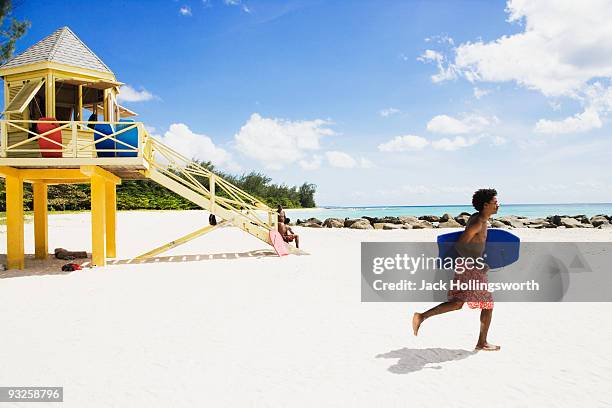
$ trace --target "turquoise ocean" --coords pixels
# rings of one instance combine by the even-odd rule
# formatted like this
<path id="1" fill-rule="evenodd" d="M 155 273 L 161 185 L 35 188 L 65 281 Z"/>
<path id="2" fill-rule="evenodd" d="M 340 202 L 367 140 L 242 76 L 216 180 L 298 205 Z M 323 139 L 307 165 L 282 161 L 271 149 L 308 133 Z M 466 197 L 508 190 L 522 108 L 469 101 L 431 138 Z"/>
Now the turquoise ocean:
<path id="1" fill-rule="evenodd" d="M 293 221 L 313 217 L 323 220 L 330 217 L 341 218 L 358 218 L 363 216 L 376 217 L 409 215 L 413 216 L 428 215 L 441 215 L 448 213 L 455 216 L 462 212 L 474 213 L 474 208 L 470 205 L 441 205 L 439 206 L 381 206 L 359 207 L 325 207 L 313 209 L 286 209 L 286 215 Z M 612 215 L 612 203 L 580 203 L 578 204 L 509 204 L 500 206 L 497 216 L 509 215 L 526 216 L 530 218 L 545 217 L 551 215 L 576 215 L 583 214 L 590 217 L 599 214 Z"/>

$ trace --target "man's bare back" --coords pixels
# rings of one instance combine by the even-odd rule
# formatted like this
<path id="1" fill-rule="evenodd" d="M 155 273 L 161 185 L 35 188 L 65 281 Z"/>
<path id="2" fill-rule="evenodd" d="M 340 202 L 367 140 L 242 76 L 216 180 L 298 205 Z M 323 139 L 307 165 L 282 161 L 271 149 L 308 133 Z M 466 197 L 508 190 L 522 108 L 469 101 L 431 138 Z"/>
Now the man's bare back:
<path id="1" fill-rule="evenodd" d="M 475 213 L 469 218 L 464 232 L 458 240 L 456 244 L 456 248 L 460 255 L 464 257 L 469 257 L 476 258 L 482 256 L 485 248 L 487 236 L 487 219 L 479 213 Z"/>

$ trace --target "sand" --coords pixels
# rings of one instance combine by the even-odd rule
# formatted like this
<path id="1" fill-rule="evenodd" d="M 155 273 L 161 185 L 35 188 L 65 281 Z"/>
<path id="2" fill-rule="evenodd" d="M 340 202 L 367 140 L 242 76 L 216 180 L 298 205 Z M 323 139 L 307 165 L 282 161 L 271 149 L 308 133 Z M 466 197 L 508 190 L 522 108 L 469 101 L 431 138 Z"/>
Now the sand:
<path id="1" fill-rule="evenodd" d="M 415 339 L 410 328 L 412 313 L 432 306 L 426 303 L 361 303 L 360 298 L 360 241 L 432 241 L 440 230 L 359 231 L 344 229 L 312 229 L 295 227 L 309 255 L 278 258 L 264 244 L 234 228 L 223 228 L 146 263 L 129 263 L 132 257 L 207 223 L 206 212 L 121 212 L 118 216 L 118 262 L 105 267 L 68 273 L 56 272 L 64 261 L 29 262 L 27 271 L 3 271 L 0 281 L 1 312 L 0 386 L 64 386 L 64 407 L 337 407 L 341 406 L 380 407 L 406 406 L 423 407 L 609 406 L 612 396 L 609 385 L 612 368 L 612 324 L 608 315 L 612 308 L 608 303 L 497 303 L 489 338 L 503 347 L 500 353 L 473 352 L 478 328 L 478 311 L 466 309 L 426 321 Z M 51 215 L 49 246 L 74 250 L 90 250 L 89 214 Z M 513 230 L 525 241 L 612 241 L 612 230 Z M 26 252 L 33 252 L 32 224 L 26 225 Z M 0 226 L 0 252 L 5 252 L 6 226 Z"/>

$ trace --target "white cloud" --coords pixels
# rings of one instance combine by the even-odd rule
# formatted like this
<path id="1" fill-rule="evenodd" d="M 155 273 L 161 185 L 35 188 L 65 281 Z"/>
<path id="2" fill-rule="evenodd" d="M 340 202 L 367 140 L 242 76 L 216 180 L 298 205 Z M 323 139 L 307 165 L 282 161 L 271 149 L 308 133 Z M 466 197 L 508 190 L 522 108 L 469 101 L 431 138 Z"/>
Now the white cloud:
<path id="1" fill-rule="evenodd" d="M 505 35 L 493 41 L 487 42 L 480 41 L 463 43 L 456 48 L 454 58 L 449 64 L 459 74 L 474 82 L 479 81 L 495 82 L 514 81 L 531 89 L 536 89 L 549 96 L 572 95 L 581 90 L 590 79 L 598 77 L 612 77 L 612 26 L 608 23 L 612 18 L 612 3 L 606 0 L 591 0 L 587 7 L 582 3 L 574 1 L 542 0 L 537 2 L 522 0 L 511 0 L 507 2 L 508 22 L 521 22 L 525 30 L 512 35 Z"/>
<path id="2" fill-rule="evenodd" d="M 387 142 L 383 143 L 378 146 L 378 150 L 382 152 L 395 152 L 414 151 L 421 150 L 429 144 L 428 140 L 420 136 L 412 135 L 405 135 L 401 136 L 397 136 Z"/>
<path id="3" fill-rule="evenodd" d="M 453 38 L 452 38 L 447 35 L 435 35 L 437 36 L 433 36 L 425 38 L 425 42 L 435 42 L 439 44 L 443 44 L 454 45 L 454 41 Z"/>
<path id="4" fill-rule="evenodd" d="M 457 78 L 456 70 L 454 64 L 448 63 L 447 59 L 442 53 L 433 50 L 427 49 L 424 53 L 417 58 L 417 60 L 422 62 L 429 63 L 435 63 L 438 69 L 438 73 L 431 76 L 431 80 L 436 83 Z"/>
<path id="5" fill-rule="evenodd" d="M 379 111 L 380 116 L 384 117 L 388 117 L 395 114 L 399 113 L 400 111 L 399 109 L 390 107 L 392 108 L 389 108 L 383 109 Z"/>
<path id="6" fill-rule="evenodd" d="M 360 158 L 359 163 L 360 167 L 366 169 L 374 168 L 375 166 L 373 162 L 366 158 L 362 158 L 364 157 Z"/>
<path id="7" fill-rule="evenodd" d="M 499 146 L 503 145 L 507 142 L 506 138 L 505 138 L 501 136 L 495 136 L 491 137 L 491 144 L 494 146 Z"/>
<path id="8" fill-rule="evenodd" d="M 357 166 L 358 162 L 351 156 L 347 153 L 339 151 L 329 151 L 325 153 L 329 164 L 333 167 L 342 168 L 353 168 Z"/>
<path id="9" fill-rule="evenodd" d="M 226 5 L 233 6 L 240 6 L 243 11 L 247 13 L 250 13 L 251 11 L 247 5 L 241 2 L 243 1 L 240 0 L 224 0 L 224 4 Z"/>
<path id="10" fill-rule="evenodd" d="M 233 159 L 230 153 L 224 149 L 215 145 L 211 138 L 206 135 L 194 133 L 187 125 L 180 123 L 176 123 L 171 125 L 164 135 L 160 138 L 161 142 L 169 146 L 178 152 L 187 157 L 205 161 L 211 161 L 214 165 L 230 171 L 239 171 L 240 167 Z"/>
<path id="11" fill-rule="evenodd" d="M 603 80 L 607 84 L 612 78 L 612 23 L 612 3 L 608 0 L 591 0 L 586 4 L 578 1 L 542 0 L 538 1 L 510 0 L 507 4 L 508 22 L 520 24 L 521 29 L 514 34 L 502 36 L 492 41 L 466 42 L 454 48 L 448 56 L 437 51 L 429 50 L 420 57 L 420 61 L 437 63 L 438 73 L 431 78 L 435 83 L 460 76 L 473 83 L 482 82 L 514 82 L 528 89 L 536 90 L 548 97 L 567 97 L 579 100 L 585 111 L 560 121 L 541 120 L 536 127 L 537 131 L 562 132 L 582 131 L 600 126 L 600 115 L 609 113 L 609 109 L 597 103 L 597 96 L 592 95 L 592 80 Z"/>
<path id="12" fill-rule="evenodd" d="M 319 119 L 308 121 L 292 121 L 281 119 L 264 118 L 257 113 L 253 113 L 249 119 L 241 128 L 238 133 L 234 136 L 237 150 L 249 157 L 258 160 L 265 168 L 277 170 L 303 159 L 307 152 L 319 150 L 321 138 L 335 134 L 333 130 L 329 129 L 330 122 Z"/>
<path id="13" fill-rule="evenodd" d="M 142 87 L 141 90 L 137 90 L 129 85 L 124 85 L 120 88 L 120 92 L 118 96 L 118 101 L 133 102 L 137 102 L 148 101 L 156 98 L 156 96 Z"/>
<path id="14" fill-rule="evenodd" d="M 478 142 L 478 138 L 475 137 L 471 138 L 466 138 L 462 136 L 456 136 L 454 139 L 444 138 L 432 142 L 431 144 L 433 148 L 438 150 L 453 151 L 462 148 L 468 147 L 473 145 Z"/>
<path id="15" fill-rule="evenodd" d="M 191 7 L 186 5 L 181 7 L 180 6 L 179 12 L 181 15 L 186 16 L 191 16 L 192 14 Z"/>
<path id="16" fill-rule="evenodd" d="M 427 49 L 421 56 L 416 59 L 422 62 L 442 62 L 446 59 L 445 58 L 442 53 L 429 49 Z"/>
<path id="17" fill-rule="evenodd" d="M 473 93 L 475 98 L 478 99 L 482 98 L 482 97 L 487 95 L 491 93 L 491 91 L 490 89 L 486 89 L 475 87 L 474 86 Z"/>
<path id="18" fill-rule="evenodd" d="M 330 166 L 338 168 L 346 168 L 344 169 L 360 167 L 366 169 L 373 168 L 374 164 L 366 158 L 362 157 L 358 159 L 353 158 L 350 154 L 340 151 L 327 151 L 325 154 L 328 162 Z"/>
<path id="19" fill-rule="evenodd" d="M 428 122 L 427 126 L 427 130 L 434 133 L 451 134 L 463 134 L 480 132 L 499 121 L 496 117 L 489 118 L 475 114 L 468 114 L 458 118 L 452 117 L 448 115 L 437 115 Z"/>
<path id="20" fill-rule="evenodd" d="M 385 143 L 383 143 L 378 146 L 378 150 L 382 152 L 396 152 L 419 151 L 429 146 L 436 150 L 452 151 L 471 146 L 477 143 L 484 136 L 471 137 L 467 138 L 462 136 L 457 136 L 452 139 L 448 138 L 444 138 L 429 142 L 430 141 L 420 136 L 410 135 L 403 136 L 397 136 Z M 493 141 L 494 145 L 496 141 L 500 144 L 504 143 L 506 140 L 500 137 L 499 139 L 494 139 Z"/>
<path id="21" fill-rule="evenodd" d="M 602 122 L 597 111 L 593 109 L 586 109 L 585 111 L 558 121 L 544 119 L 540 119 L 535 126 L 534 131 L 539 133 L 554 134 L 559 134 L 579 132 L 584 132 L 595 128 L 599 128 L 602 126 Z"/>
<path id="22" fill-rule="evenodd" d="M 316 170 L 320 168 L 322 161 L 322 156 L 318 155 L 314 155 L 310 161 L 306 160 L 303 159 L 298 162 L 300 166 L 303 170 Z"/>

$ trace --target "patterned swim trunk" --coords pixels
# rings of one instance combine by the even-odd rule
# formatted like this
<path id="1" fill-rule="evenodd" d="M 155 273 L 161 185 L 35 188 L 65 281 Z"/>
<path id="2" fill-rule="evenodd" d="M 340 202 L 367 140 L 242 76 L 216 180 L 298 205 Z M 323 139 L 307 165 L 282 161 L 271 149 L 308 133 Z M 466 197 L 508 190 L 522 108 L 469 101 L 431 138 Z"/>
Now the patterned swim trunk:
<path id="1" fill-rule="evenodd" d="M 460 301 L 467 302 L 468 306 L 473 309 L 493 309 L 494 302 L 491 291 L 483 290 L 476 288 L 480 284 L 488 284 L 488 277 L 487 273 L 490 268 L 487 266 L 482 269 L 475 268 L 467 269 L 462 273 L 455 272 L 453 279 L 454 282 L 464 286 L 464 288 L 451 288 L 448 292 L 448 301 Z M 469 288 L 465 287 L 472 286 Z"/>

